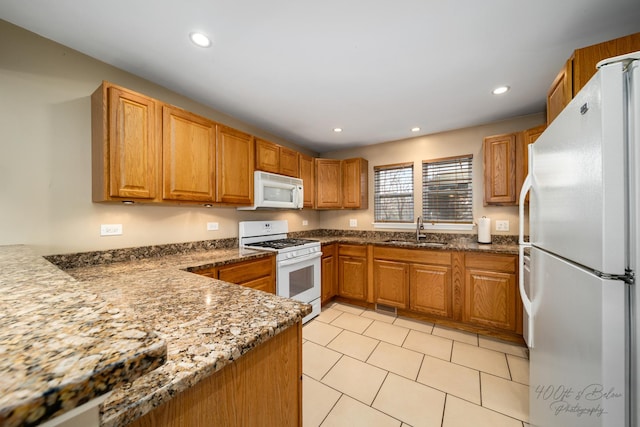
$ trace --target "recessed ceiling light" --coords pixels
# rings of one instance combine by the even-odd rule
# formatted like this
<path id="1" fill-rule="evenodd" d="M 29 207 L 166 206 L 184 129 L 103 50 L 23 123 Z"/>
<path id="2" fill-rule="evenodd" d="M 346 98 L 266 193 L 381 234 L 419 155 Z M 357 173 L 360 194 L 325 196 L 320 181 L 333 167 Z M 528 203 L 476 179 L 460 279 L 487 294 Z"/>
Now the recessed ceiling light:
<path id="1" fill-rule="evenodd" d="M 338 127 L 337 127 L 333 129 L 334 132 L 339 133 L 343 131 L 343 129 Z"/>
<path id="2" fill-rule="evenodd" d="M 201 47 L 207 47 L 211 46 L 211 41 L 208 36 L 202 33 L 198 32 L 192 32 L 189 36 L 192 42 L 198 46 Z"/>
<path id="3" fill-rule="evenodd" d="M 421 130 L 420 127 L 414 127 L 412 128 L 411 129 L 412 132 L 417 132 Z"/>
<path id="4" fill-rule="evenodd" d="M 508 86 L 501 86 L 496 88 L 491 92 L 495 95 L 498 95 L 503 94 L 510 90 L 510 87 Z"/>

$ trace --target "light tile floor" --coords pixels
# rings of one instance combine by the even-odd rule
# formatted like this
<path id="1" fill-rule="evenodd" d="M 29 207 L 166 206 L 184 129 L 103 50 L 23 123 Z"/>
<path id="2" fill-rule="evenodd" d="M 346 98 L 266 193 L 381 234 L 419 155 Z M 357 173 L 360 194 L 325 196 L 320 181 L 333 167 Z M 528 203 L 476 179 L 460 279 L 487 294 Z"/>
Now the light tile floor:
<path id="1" fill-rule="evenodd" d="M 528 353 L 525 347 L 465 332 L 339 303 L 334 303 L 323 309 L 322 314 L 303 327 L 303 427 L 375 426 L 494 427 L 528 427 Z"/>

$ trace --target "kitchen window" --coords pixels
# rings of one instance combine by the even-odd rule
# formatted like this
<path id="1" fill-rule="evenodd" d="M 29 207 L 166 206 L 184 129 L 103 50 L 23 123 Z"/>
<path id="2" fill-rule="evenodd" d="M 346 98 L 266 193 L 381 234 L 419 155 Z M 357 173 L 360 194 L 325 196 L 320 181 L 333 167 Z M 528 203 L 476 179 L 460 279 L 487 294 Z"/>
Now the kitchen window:
<path id="1" fill-rule="evenodd" d="M 413 223 L 414 219 L 414 200 L 413 177 L 413 163 L 403 163 L 401 164 L 387 165 L 374 167 L 374 212 L 375 222 L 388 223 L 392 222 L 399 223 Z"/>
<path id="2" fill-rule="evenodd" d="M 471 226 L 473 222 L 472 205 L 472 155 L 423 161 L 422 170 L 422 181 L 423 185 L 422 192 L 422 214 L 425 227 L 434 228 L 450 228 L 464 224 L 463 228 Z"/>

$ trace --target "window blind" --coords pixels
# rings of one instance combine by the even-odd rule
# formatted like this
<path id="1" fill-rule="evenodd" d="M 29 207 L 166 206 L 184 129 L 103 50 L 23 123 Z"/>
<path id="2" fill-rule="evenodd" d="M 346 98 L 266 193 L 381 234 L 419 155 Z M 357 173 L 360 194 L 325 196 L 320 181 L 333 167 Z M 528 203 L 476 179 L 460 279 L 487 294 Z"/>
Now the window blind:
<path id="1" fill-rule="evenodd" d="M 422 180 L 423 222 L 468 223 L 473 222 L 472 205 L 472 155 L 463 156 L 429 161 L 423 161 L 422 170 Z"/>
<path id="2" fill-rule="evenodd" d="M 374 166 L 374 212 L 375 222 L 413 222 L 414 210 L 413 167 L 413 163 L 396 164 L 396 165 Z"/>

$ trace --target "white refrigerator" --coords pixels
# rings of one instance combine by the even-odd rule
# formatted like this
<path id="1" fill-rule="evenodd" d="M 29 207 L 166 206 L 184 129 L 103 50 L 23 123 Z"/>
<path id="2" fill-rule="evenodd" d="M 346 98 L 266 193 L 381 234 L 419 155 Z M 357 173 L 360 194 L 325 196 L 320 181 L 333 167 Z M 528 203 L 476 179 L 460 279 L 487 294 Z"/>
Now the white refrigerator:
<path id="1" fill-rule="evenodd" d="M 529 173 L 520 197 L 521 266 L 524 250 L 530 251 L 530 273 L 528 290 L 521 284 L 520 291 L 528 320 L 528 343 L 530 350 L 530 425 L 543 427 L 609 427 L 640 426 L 638 361 L 639 321 L 637 310 L 639 298 L 634 276 L 639 262 L 638 248 L 640 168 L 640 52 L 601 62 L 595 75 L 529 149 Z M 523 241 L 524 197 L 529 191 L 529 242 Z"/>

